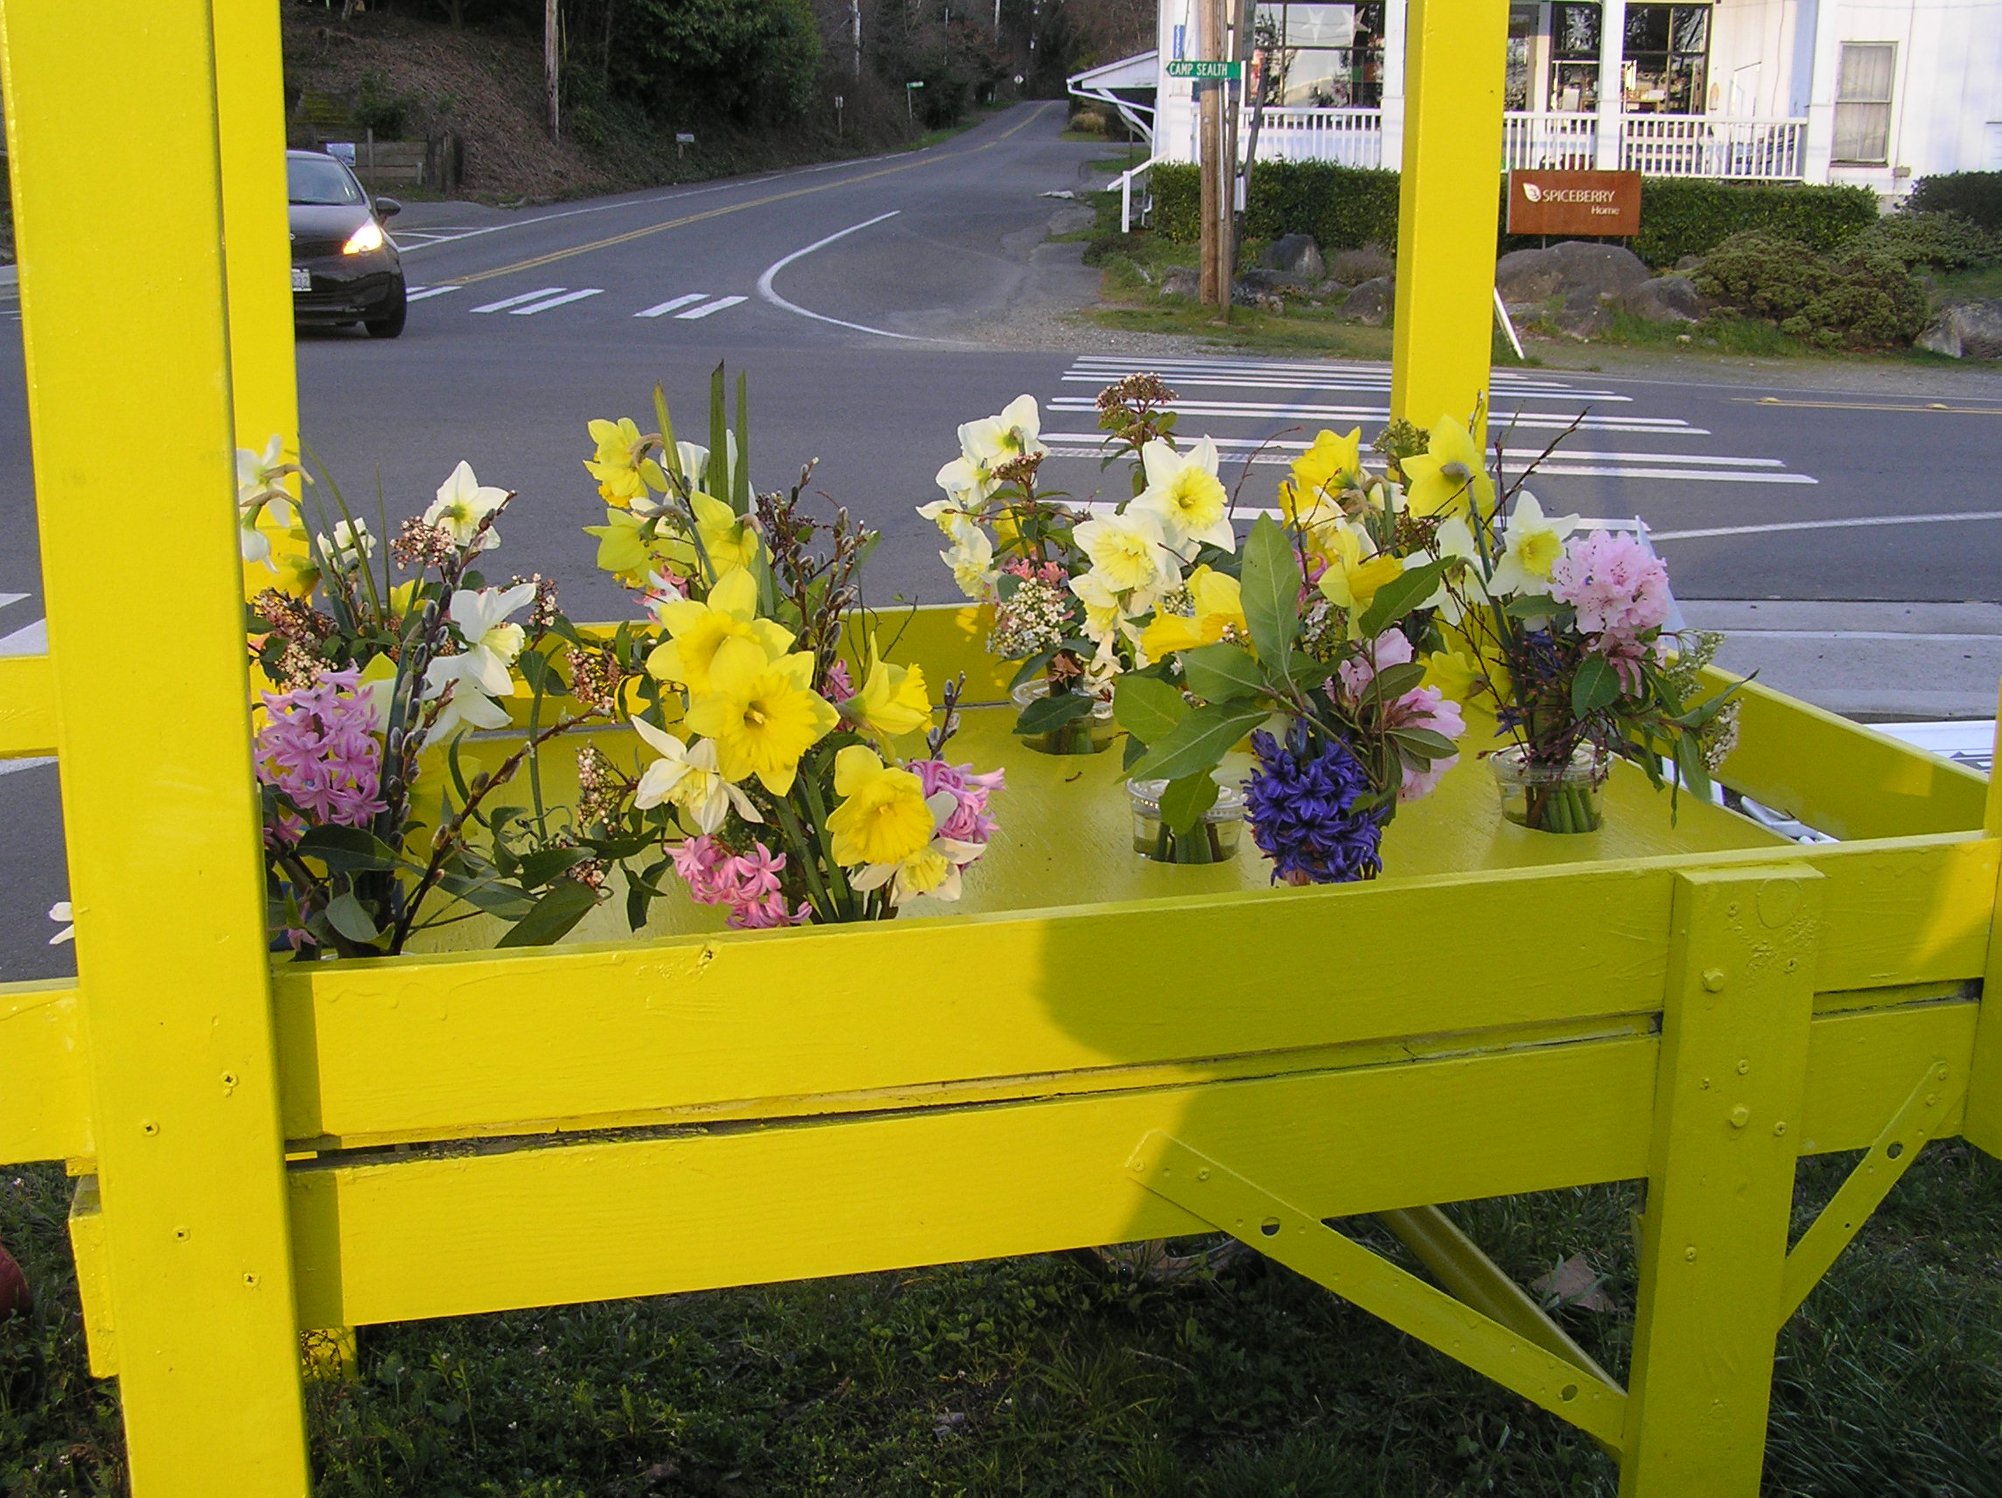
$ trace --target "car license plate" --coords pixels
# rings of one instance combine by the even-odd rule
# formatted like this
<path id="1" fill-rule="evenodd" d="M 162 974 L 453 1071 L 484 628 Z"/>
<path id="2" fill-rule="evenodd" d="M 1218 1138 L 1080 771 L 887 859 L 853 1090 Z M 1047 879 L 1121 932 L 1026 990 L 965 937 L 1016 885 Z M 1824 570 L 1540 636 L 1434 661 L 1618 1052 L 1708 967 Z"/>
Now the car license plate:
<path id="1" fill-rule="evenodd" d="M 308 269 L 300 267 L 293 267 L 291 271 L 292 289 L 296 292 L 311 291 L 311 276 Z"/>

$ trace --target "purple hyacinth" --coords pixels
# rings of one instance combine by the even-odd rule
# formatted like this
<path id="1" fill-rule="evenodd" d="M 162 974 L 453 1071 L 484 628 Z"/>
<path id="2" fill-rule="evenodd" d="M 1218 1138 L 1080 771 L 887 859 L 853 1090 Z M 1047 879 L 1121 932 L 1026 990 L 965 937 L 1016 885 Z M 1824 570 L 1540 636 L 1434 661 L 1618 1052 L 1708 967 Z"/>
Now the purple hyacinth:
<path id="1" fill-rule="evenodd" d="M 1311 736 L 1305 724 L 1296 719 L 1283 746 L 1267 731 L 1254 732 L 1251 742 L 1259 764 L 1246 783 L 1246 816 L 1259 849 L 1274 863 L 1274 882 L 1305 883 L 1350 882 L 1374 877 L 1380 870 L 1380 819 L 1375 809 L 1358 810 L 1357 804 L 1373 791 L 1366 770 L 1349 748 L 1338 740 Z"/>
<path id="2" fill-rule="evenodd" d="M 318 824 L 361 828 L 386 807 L 379 791 L 382 749 L 372 704 L 356 669 L 324 672 L 308 685 L 287 692 L 263 694 L 268 719 L 255 740 L 256 772 L 259 781 L 277 787 L 303 816 Z M 267 829 L 267 842 L 287 843 L 296 839 L 305 825 L 280 806 L 276 826 Z"/>

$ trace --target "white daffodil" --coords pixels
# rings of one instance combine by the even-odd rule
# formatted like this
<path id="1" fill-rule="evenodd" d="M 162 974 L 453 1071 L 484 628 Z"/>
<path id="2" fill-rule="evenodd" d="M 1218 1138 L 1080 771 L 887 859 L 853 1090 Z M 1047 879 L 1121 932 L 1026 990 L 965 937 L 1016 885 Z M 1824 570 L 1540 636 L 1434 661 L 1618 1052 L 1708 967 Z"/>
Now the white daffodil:
<path id="1" fill-rule="evenodd" d="M 997 572 L 993 565 L 993 547 L 987 535 L 977 527 L 969 525 L 954 538 L 951 549 L 940 553 L 941 560 L 952 569 L 955 579 L 967 598 L 984 601 L 994 596 Z"/>
<path id="2" fill-rule="evenodd" d="M 738 451 L 735 432 L 726 431 L 723 471 L 716 476 L 716 484 L 709 483 L 709 468 L 712 456 L 711 448 L 684 440 L 676 442 L 676 452 L 681 471 L 691 490 L 702 490 L 712 494 L 728 497 L 738 462 Z"/>
<path id="3" fill-rule="evenodd" d="M 1505 550 L 1489 581 L 1489 591 L 1500 597 L 1519 593 L 1548 594 L 1552 567 L 1563 556 L 1564 542 L 1580 523 L 1577 514 L 1547 519 L 1534 495 L 1525 490 L 1515 499 L 1503 534 Z"/>
<path id="4" fill-rule="evenodd" d="M 1112 639 L 1127 618 L 1122 603 L 1124 595 L 1110 587 L 1098 572 L 1093 571 L 1071 577 L 1068 581 L 1069 588 L 1085 608 L 1084 628 L 1087 636 L 1097 643 Z"/>
<path id="5" fill-rule="evenodd" d="M 963 532 L 977 525 L 977 512 L 970 510 L 957 499 L 948 497 L 916 507 L 916 513 L 935 524 L 948 541 L 957 542 Z"/>
<path id="6" fill-rule="evenodd" d="M 1485 596 L 1479 563 L 1479 553 L 1471 527 L 1464 515 L 1454 514 L 1438 525 L 1433 536 L 1431 551 L 1433 558 L 1461 564 L 1448 569 L 1448 575 L 1457 580 L 1458 593 L 1474 601 Z M 1422 607 L 1438 608 L 1441 621 L 1449 625 L 1457 624 L 1462 614 L 1459 599 L 1444 580 Z"/>
<path id="7" fill-rule="evenodd" d="M 747 823 L 762 823 L 762 816 L 744 792 L 720 774 L 716 746 L 712 740 L 700 739 L 690 745 L 638 717 L 630 721 L 638 736 L 660 756 L 642 774 L 632 804 L 641 811 L 666 802 L 691 817 L 701 833 L 712 834 L 722 826 L 731 808 Z"/>
<path id="8" fill-rule="evenodd" d="M 290 526 L 293 516 L 292 499 L 282 480 L 303 471 L 283 459 L 283 436 L 273 435 L 263 451 L 236 449 L 237 501 L 241 560 L 261 563 L 276 572 L 270 539 L 260 528 L 260 520 L 267 516 L 278 527 Z"/>
<path id="9" fill-rule="evenodd" d="M 1182 579 L 1176 557 L 1170 552 L 1158 513 L 1130 506 L 1124 513 L 1089 520 L 1077 526 L 1072 534 L 1077 545 L 1088 555 L 1103 584 L 1114 592 L 1130 595 L 1155 595 L 1178 588 Z"/>
<path id="10" fill-rule="evenodd" d="M 1192 561 L 1202 545 L 1209 544 L 1227 552 L 1235 550 L 1228 495 L 1217 476 L 1218 456 L 1214 441 L 1205 435 L 1185 453 L 1177 453 L 1168 442 L 1158 439 L 1144 443 L 1140 455 L 1147 486 L 1126 510 L 1129 515 L 1137 511 L 1153 514 L 1159 521 L 1167 546 L 1184 562 Z"/>
<path id="11" fill-rule="evenodd" d="M 48 912 L 48 917 L 51 921 L 63 923 L 61 929 L 47 940 L 49 945 L 56 945 L 74 939 L 74 917 L 71 902 L 61 901 L 52 905 Z"/>
<path id="12" fill-rule="evenodd" d="M 357 570 L 374 555 L 377 544 L 365 521 L 358 519 L 353 522 L 343 521 L 336 523 L 331 537 L 323 534 L 317 538 L 318 550 L 333 571 L 345 573 Z"/>
<path id="13" fill-rule="evenodd" d="M 461 722 L 480 728 L 500 728 L 509 722 L 506 710 L 493 700 L 513 690 L 512 667 L 524 648 L 525 634 L 520 625 L 507 622 L 509 615 L 530 604 L 536 593 L 535 583 L 523 583 L 507 589 L 456 590 L 451 598 L 449 616 L 467 646 L 460 654 L 435 658 L 425 672 L 424 697 L 435 700 L 450 686 L 451 695 L 429 737 L 435 741 Z"/>
<path id="14" fill-rule="evenodd" d="M 498 532 L 490 526 L 481 534 L 480 525 L 512 497 L 509 491 L 479 484 L 469 464 L 461 460 L 437 491 L 435 502 L 423 514 L 424 523 L 447 531 L 460 547 L 472 545 L 478 536 L 478 550 L 490 550 L 499 545 Z"/>
<path id="15" fill-rule="evenodd" d="M 979 509 L 999 485 L 994 470 L 1018 458 L 1043 456 L 1048 450 L 1039 438 L 1040 418 L 1035 399 L 1026 394 L 1009 403 L 999 415 L 963 424 L 957 429 L 961 455 L 941 467 L 935 480 L 950 498 L 971 509 Z"/>

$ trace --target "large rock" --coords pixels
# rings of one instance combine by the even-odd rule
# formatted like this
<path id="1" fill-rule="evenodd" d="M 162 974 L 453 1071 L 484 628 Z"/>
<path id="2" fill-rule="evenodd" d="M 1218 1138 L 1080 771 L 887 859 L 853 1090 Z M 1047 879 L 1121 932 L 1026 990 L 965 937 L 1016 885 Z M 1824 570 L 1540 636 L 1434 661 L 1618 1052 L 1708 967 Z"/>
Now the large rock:
<path id="1" fill-rule="evenodd" d="M 1328 273 L 1332 279 L 1352 285 L 1376 278 L 1394 276 L 1394 259 L 1380 247 L 1373 243 L 1360 248 L 1338 251 L 1329 263 Z"/>
<path id="2" fill-rule="evenodd" d="M 1567 294 L 1561 306 L 1549 316 L 1550 325 L 1559 334 L 1580 341 L 1589 341 L 1611 330 L 1613 320 L 1611 311 L 1598 294 L 1586 289 L 1578 289 Z"/>
<path id="3" fill-rule="evenodd" d="M 1313 280 L 1297 273 L 1261 265 L 1247 268 L 1240 273 L 1238 286 L 1262 293 L 1309 292 L 1315 284 Z"/>
<path id="4" fill-rule="evenodd" d="M 1943 306 L 1916 340 L 1917 347 L 1955 358 L 2002 359 L 2002 299 L 1954 303 Z"/>
<path id="5" fill-rule="evenodd" d="M 1626 292 L 1621 299 L 1621 306 L 1627 311 L 1650 322 L 1664 323 L 1669 322 L 1694 323 L 1702 320 L 1714 309 L 1714 304 L 1699 291 L 1690 276 L 1674 274 L 1648 280 Z"/>
<path id="6" fill-rule="evenodd" d="M 1387 323 L 1392 315 L 1394 304 L 1394 280 L 1385 276 L 1366 280 L 1352 289 L 1341 309 L 1343 320 L 1377 326 Z"/>
<path id="7" fill-rule="evenodd" d="M 1567 241 L 1542 249 L 1513 250 L 1498 261 L 1496 283 L 1505 302 L 1511 305 L 1534 305 L 1578 292 L 1588 292 L 1596 298 L 1617 298 L 1649 279 L 1648 267 L 1636 255 L 1621 246 L 1579 241 Z"/>
<path id="8" fill-rule="evenodd" d="M 1310 284 L 1323 278 L 1327 273 L 1323 258 L 1317 243 L 1312 236 L 1304 234 L 1287 234 L 1270 244 L 1260 257 L 1260 267 L 1296 277 L 1303 284 Z"/>
<path id="9" fill-rule="evenodd" d="M 1178 296 L 1194 299 L 1200 295 L 1200 277 L 1197 270 L 1187 267 L 1171 267 L 1162 274 L 1160 284 L 1160 294 L 1164 296 Z"/>

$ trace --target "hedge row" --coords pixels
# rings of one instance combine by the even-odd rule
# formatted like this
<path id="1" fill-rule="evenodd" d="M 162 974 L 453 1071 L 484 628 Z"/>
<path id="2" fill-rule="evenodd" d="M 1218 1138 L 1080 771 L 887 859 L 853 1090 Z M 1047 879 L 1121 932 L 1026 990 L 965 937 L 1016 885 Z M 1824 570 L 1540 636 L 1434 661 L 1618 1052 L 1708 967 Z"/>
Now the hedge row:
<path id="1" fill-rule="evenodd" d="M 1641 231 L 1631 246 L 1649 264 L 1669 267 L 1684 255 L 1703 254 L 1734 234 L 1754 230 L 1776 234 L 1825 253 L 1852 238 L 1878 219 L 1877 197 L 1866 187 L 1748 184 L 1653 178 L 1643 181 Z M 1352 168 L 1317 162 L 1259 164 L 1254 170 L 1246 217 L 1246 234 L 1265 239 L 1291 232 L 1311 233 L 1325 253 L 1375 244 L 1394 247 L 1397 235 L 1399 173 L 1385 169 Z M 1188 242 L 1199 237 L 1199 172 L 1192 164 L 1164 164 L 1153 169 L 1154 227 L 1171 241 Z M 1504 251 L 1542 242 L 1501 234 L 1498 247 Z M 1506 180 L 1498 184 L 1498 203 L 1505 212 Z"/>
<path id="2" fill-rule="evenodd" d="M 1923 177 L 1917 182 L 1904 208 L 1908 212 L 1952 212 L 1960 215 L 1994 234 L 2002 234 L 2002 171 L 1971 171 Z"/>

